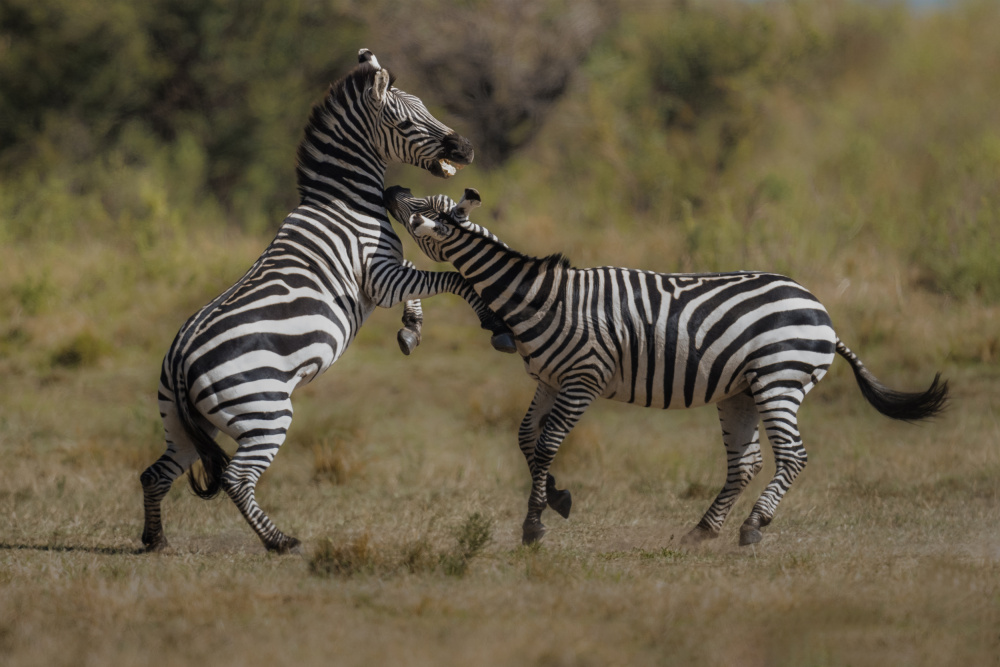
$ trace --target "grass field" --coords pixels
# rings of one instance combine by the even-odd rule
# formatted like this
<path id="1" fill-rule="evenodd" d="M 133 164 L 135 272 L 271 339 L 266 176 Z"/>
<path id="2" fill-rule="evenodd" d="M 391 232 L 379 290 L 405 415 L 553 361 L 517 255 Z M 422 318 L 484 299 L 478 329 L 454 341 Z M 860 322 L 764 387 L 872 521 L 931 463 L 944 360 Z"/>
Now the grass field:
<path id="1" fill-rule="evenodd" d="M 305 557 L 267 555 L 228 499 L 203 502 L 178 483 L 164 504 L 170 554 L 139 554 L 142 516 L 138 473 L 160 453 L 155 356 L 77 336 L 45 358 L 4 356 L 0 385 L 7 408 L 0 423 L 0 517 L 0 656 L 4 665 L 216 664 L 753 665 L 1000 665 L 1000 411 L 997 366 L 938 359 L 953 388 L 952 409 L 935 423 L 913 426 L 891 422 L 867 407 L 842 362 L 810 396 L 801 416 L 810 464 L 786 498 L 761 545 L 736 547 L 738 526 L 773 469 L 770 464 L 739 503 L 721 538 L 698 549 L 679 546 L 679 537 L 697 521 L 724 479 L 724 458 L 714 409 L 664 413 L 604 402 L 592 408 L 561 451 L 554 470 L 577 501 L 569 522 L 547 512 L 549 534 L 539 549 L 518 546 L 529 481 L 513 434 L 534 389 L 515 358 L 493 352 L 461 302 L 449 297 L 426 302 L 425 343 L 408 359 L 395 350 L 396 312 L 379 311 L 334 370 L 297 394 L 296 418 L 288 441 L 260 486 L 259 498 L 278 524 L 308 543 Z M 847 338 L 878 375 L 894 386 L 914 389 L 928 382 L 936 366 L 923 360 L 892 364 L 892 341 L 860 346 Z M 52 302 L 41 311 L 53 319 L 69 316 Z M 963 325 L 961 307 L 938 313 Z M 479 543 L 468 549 L 468 537 L 477 529 Z M 129 326 L 111 317 L 111 331 Z M 898 331 L 921 326 L 900 320 Z"/>

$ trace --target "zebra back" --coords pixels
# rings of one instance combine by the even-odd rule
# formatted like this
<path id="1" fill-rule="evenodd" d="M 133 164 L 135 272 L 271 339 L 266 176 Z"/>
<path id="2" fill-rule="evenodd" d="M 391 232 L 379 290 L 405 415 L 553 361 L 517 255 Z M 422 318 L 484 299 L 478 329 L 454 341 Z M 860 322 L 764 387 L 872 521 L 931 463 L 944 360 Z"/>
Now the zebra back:
<path id="1" fill-rule="evenodd" d="M 747 389 L 752 382 L 764 386 L 810 385 L 823 375 L 832 360 L 836 338 L 827 311 L 809 291 L 783 275 L 755 272 L 711 274 L 665 274 L 618 267 L 574 268 L 562 254 L 536 258 L 510 249 L 488 230 L 469 221 L 469 190 L 460 205 L 441 195 L 417 200 L 403 190 L 391 189 L 386 193 L 387 207 L 434 259 L 450 261 L 513 332 L 530 375 L 556 388 L 571 380 L 586 381 L 599 395 L 621 401 L 664 408 L 682 408 L 716 402 Z M 803 359 L 799 365 L 771 361 L 791 355 Z"/>

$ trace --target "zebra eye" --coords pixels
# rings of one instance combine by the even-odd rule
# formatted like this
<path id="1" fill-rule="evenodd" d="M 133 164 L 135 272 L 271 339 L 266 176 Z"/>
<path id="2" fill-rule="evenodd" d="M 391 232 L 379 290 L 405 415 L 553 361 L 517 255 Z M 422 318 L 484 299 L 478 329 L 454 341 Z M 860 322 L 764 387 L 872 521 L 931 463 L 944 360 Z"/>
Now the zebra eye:
<path id="1" fill-rule="evenodd" d="M 408 119 L 404 119 L 396 124 L 397 129 L 404 131 L 410 129 L 415 125 L 412 121 Z"/>

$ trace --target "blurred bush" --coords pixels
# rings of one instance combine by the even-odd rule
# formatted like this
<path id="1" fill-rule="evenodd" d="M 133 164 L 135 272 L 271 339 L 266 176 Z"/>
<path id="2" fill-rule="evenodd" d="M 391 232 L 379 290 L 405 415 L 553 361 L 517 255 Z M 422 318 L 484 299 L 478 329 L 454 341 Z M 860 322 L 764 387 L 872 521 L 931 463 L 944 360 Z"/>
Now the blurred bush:
<path id="1" fill-rule="evenodd" d="M 205 197 L 213 198 L 233 218 L 252 228 L 274 224 L 295 202 L 293 159 L 296 142 L 311 104 L 355 57 L 364 28 L 351 10 L 327 2 L 241 2 L 237 0 L 154 0 L 142 4 L 121 0 L 11 0 L 0 6 L 0 169 L 4 183 L 2 199 L 6 237 L 30 237 L 51 222 L 57 236 L 73 236 L 75 232 L 116 232 L 118 223 L 155 218 L 163 206 L 197 208 Z M 78 210 L 77 219 L 59 209 Z"/>
<path id="2" fill-rule="evenodd" d="M 147 258 L 163 236 L 183 237 L 192 229 L 230 224 L 252 233 L 271 232 L 295 201 L 293 155 L 310 105 L 355 62 L 357 48 L 368 45 L 400 78 L 400 87 L 422 97 L 434 112 L 476 142 L 477 162 L 460 185 L 481 187 L 493 218 L 516 235 L 526 228 L 546 251 L 569 250 L 583 261 L 626 263 L 661 270 L 772 269 L 806 280 L 835 272 L 881 280 L 901 272 L 908 285 L 964 297 L 1000 300 L 1000 264 L 991 256 L 1000 243 L 996 90 L 1000 89 L 1000 4 L 983 0 L 961 2 L 936 11 L 910 12 L 904 5 L 833 0 L 791 2 L 592 0 L 478 0 L 241 2 L 234 0 L 106 0 L 6 0 L 0 7 L 0 242 L 115 239 Z"/>
<path id="3" fill-rule="evenodd" d="M 438 105 L 463 120 L 463 130 L 474 140 L 477 166 L 491 168 L 501 165 L 534 138 L 551 107 L 566 92 L 572 77 L 587 56 L 594 41 L 608 28 L 617 13 L 618 3 L 598 0 L 466 0 L 458 3 L 424 0 L 402 3 L 384 0 L 375 4 L 372 25 L 384 25 L 392 37 L 379 46 L 392 67 L 400 72 L 408 85 L 424 94 L 429 105 Z"/>

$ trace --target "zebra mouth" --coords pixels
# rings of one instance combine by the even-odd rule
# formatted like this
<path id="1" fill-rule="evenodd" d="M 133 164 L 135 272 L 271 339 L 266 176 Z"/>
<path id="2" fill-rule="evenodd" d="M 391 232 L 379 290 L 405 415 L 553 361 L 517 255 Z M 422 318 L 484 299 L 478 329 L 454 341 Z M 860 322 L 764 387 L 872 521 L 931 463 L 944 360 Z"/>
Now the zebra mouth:
<path id="1" fill-rule="evenodd" d="M 459 164 L 443 158 L 438 160 L 438 163 L 445 179 L 455 175 L 458 170 L 462 169 L 466 165 Z"/>

